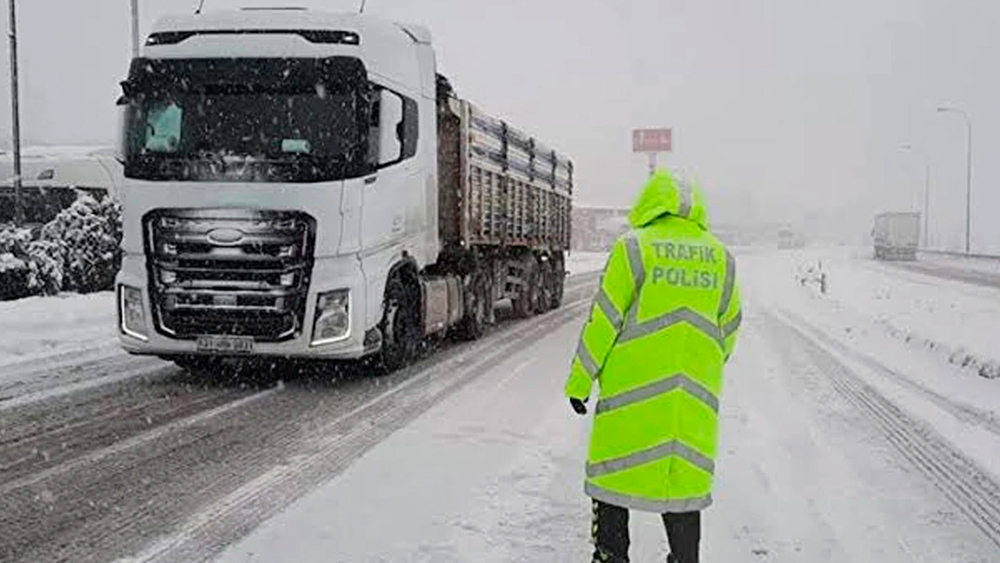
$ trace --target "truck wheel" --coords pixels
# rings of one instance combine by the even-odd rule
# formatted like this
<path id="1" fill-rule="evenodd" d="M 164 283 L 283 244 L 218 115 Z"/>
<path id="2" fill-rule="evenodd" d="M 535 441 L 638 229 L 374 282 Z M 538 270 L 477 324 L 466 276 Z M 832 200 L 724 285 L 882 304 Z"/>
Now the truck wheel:
<path id="1" fill-rule="evenodd" d="M 516 298 L 512 300 L 513 309 L 516 316 L 520 318 L 527 318 L 532 316 L 538 308 L 539 291 L 537 278 L 539 277 L 539 273 L 537 261 L 534 257 L 529 255 L 523 262 L 522 281 L 521 291 Z"/>
<path id="2" fill-rule="evenodd" d="M 551 310 L 559 309 L 562 305 L 564 294 L 564 288 L 566 273 L 562 259 L 560 257 L 552 262 L 553 266 L 552 290 L 551 305 Z"/>
<path id="3" fill-rule="evenodd" d="M 458 333 L 463 340 L 476 340 L 482 337 L 489 322 L 489 309 L 491 294 L 489 290 L 489 282 L 487 276 L 481 272 L 477 272 L 473 277 L 469 291 L 469 298 L 465 316 L 458 328 Z"/>
<path id="4" fill-rule="evenodd" d="M 415 357 L 420 340 L 419 317 L 417 313 L 417 303 L 412 294 L 398 277 L 393 277 L 387 285 L 385 301 L 385 311 L 380 327 L 383 337 L 381 350 L 378 354 L 377 371 L 383 374 L 390 373 L 403 367 Z"/>
<path id="5" fill-rule="evenodd" d="M 545 261 L 540 265 L 539 274 L 536 279 L 538 296 L 537 303 L 535 310 L 538 314 L 543 314 L 549 311 L 553 308 L 554 291 L 554 275 L 552 265 L 550 261 Z"/>

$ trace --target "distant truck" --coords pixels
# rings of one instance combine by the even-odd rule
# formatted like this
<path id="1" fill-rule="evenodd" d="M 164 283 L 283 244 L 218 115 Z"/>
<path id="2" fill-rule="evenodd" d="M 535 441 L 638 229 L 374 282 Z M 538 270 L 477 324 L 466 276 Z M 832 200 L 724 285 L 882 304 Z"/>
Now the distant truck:
<path id="1" fill-rule="evenodd" d="M 801 248 L 805 246 L 804 240 L 797 232 L 790 228 L 781 228 L 778 232 L 778 249 L 790 249 Z"/>
<path id="2" fill-rule="evenodd" d="M 241 11 L 164 18 L 154 26 L 141 55 L 132 61 L 120 104 L 124 111 L 124 258 L 117 281 L 119 338 L 128 353 L 160 356 L 190 368 L 225 356 L 349 360 L 371 357 L 389 371 L 407 363 L 427 340 L 453 332 L 474 340 L 494 321 L 494 302 L 510 298 L 516 315 L 526 317 L 561 306 L 574 180 L 573 163 L 548 145 L 455 95 L 448 80 L 438 73 L 429 30 L 357 14 L 331 14 L 302 9 L 245 9 Z"/>
<path id="3" fill-rule="evenodd" d="M 883 260 L 915 260 L 920 236 L 920 213 L 912 212 L 887 212 L 876 215 L 872 232 L 876 259 Z"/>

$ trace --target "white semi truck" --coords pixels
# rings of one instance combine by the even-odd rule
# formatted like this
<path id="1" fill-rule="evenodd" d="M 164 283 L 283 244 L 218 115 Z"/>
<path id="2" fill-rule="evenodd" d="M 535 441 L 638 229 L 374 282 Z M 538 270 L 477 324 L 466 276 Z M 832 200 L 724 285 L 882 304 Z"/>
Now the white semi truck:
<path id="1" fill-rule="evenodd" d="M 886 212 L 876 215 L 872 233 L 875 252 L 875 257 L 880 260 L 915 260 L 919 243 L 921 214 L 914 212 Z"/>
<path id="2" fill-rule="evenodd" d="M 333 14 L 297 9 L 254 9 L 163 18 L 156 24 L 122 84 L 122 155 L 125 177 L 120 195 L 124 208 L 124 259 L 116 282 L 120 342 L 129 353 L 161 356 L 188 367 L 222 358 L 377 359 L 384 369 L 396 369 L 412 358 L 423 341 L 455 332 L 476 339 L 493 320 L 494 303 L 509 298 L 517 315 L 528 316 L 561 306 L 569 243 L 573 163 L 543 143 L 457 97 L 446 78 L 438 74 L 429 31 L 358 14 Z"/>

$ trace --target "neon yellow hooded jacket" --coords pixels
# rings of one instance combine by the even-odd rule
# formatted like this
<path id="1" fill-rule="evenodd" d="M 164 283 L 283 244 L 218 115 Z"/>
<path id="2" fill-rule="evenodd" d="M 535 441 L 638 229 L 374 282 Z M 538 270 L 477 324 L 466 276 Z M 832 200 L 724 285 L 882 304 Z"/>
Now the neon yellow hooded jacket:
<path id="1" fill-rule="evenodd" d="M 701 510 L 710 505 L 717 446 L 719 398 L 723 381 L 723 369 L 734 348 L 742 316 L 734 257 L 709 231 L 704 196 L 698 188 L 675 180 L 668 172 L 659 172 L 652 177 L 639 196 L 628 218 L 632 229 L 614 245 L 575 354 L 565 390 L 569 398 L 587 399 L 596 381 L 601 394 L 596 406 L 584 488 L 589 496 L 616 506 L 659 513 Z"/>

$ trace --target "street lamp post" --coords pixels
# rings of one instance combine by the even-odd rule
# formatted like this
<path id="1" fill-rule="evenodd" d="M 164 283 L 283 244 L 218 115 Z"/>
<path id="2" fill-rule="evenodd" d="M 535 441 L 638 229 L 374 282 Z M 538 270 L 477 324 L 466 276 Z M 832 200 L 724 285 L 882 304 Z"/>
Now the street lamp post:
<path id="1" fill-rule="evenodd" d="M 12 129 L 13 161 L 14 173 L 12 184 L 14 200 L 14 217 L 15 225 L 21 225 L 23 221 L 23 211 L 21 203 L 22 172 L 21 167 L 20 132 L 17 58 L 16 11 L 16 0 L 9 0 L 9 39 Z"/>
<path id="2" fill-rule="evenodd" d="M 966 255 L 971 252 L 971 247 L 970 243 L 971 237 L 971 179 L 972 157 L 972 123 L 969 114 L 965 111 L 957 108 L 947 107 L 938 107 L 937 112 L 946 112 L 957 113 L 963 116 L 967 129 L 967 168 L 966 219 L 965 248 Z"/>
<path id="3" fill-rule="evenodd" d="M 916 149 L 913 145 L 907 144 L 899 147 L 901 150 L 918 153 L 923 162 L 924 168 L 924 204 L 923 208 L 924 224 L 923 231 L 924 229 L 924 248 L 929 248 L 929 207 L 930 175 L 930 161 L 926 152 L 921 149 Z"/>
<path id="4" fill-rule="evenodd" d="M 138 0 L 131 0 L 131 8 L 130 12 L 131 18 L 131 34 L 132 54 L 133 58 L 138 57 L 139 51 L 139 32 L 138 9 Z"/>

